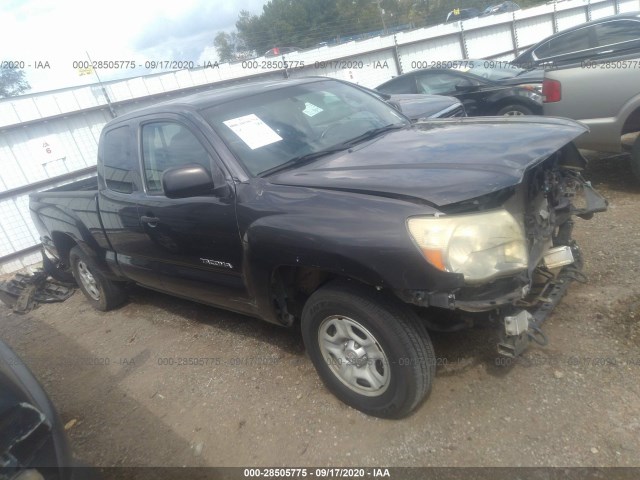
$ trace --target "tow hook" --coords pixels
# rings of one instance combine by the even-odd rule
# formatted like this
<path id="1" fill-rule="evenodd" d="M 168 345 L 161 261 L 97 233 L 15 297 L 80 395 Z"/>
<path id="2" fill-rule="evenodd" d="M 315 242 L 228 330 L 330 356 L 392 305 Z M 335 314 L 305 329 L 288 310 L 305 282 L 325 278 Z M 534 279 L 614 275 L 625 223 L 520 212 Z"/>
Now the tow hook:
<path id="1" fill-rule="evenodd" d="M 532 340 L 542 346 L 548 345 L 548 341 L 546 336 L 535 322 L 533 315 L 526 310 L 522 310 L 513 315 L 504 317 L 504 331 L 502 336 L 502 340 L 498 345 L 498 353 L 507 357 L 514 358 L 520 355 L 527 347 Z"/>

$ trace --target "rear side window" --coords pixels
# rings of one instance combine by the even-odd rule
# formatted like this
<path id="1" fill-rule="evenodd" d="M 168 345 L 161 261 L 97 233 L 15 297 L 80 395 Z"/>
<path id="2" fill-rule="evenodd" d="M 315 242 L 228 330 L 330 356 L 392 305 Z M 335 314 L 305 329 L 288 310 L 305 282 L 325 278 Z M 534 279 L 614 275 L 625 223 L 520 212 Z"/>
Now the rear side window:
<path id="1" fill-rule="evenodd" d="M 586 50 L 590 48 L 589 35 L 589 28 L 583 28 L 556 37 L 543 44 L 534 51 L 535 55 L 540 59 L 544 59 Z"/>
<path id="2" fill-rule="evenodd" d="M 162 193 L 162 174 L 169 168 L 184 166 L 191 164 L 199 164 L 211 173 L 210 157 L 205 148 L 190 130 L 184 125 L 174 122 L 156 122 L 143 125 L 142 130 L 142 143 L 144 171 L 147 193 Z"/>
<path id="3" fill-rule="evenodd" d="M 103 141 L 102 159 L 104 180 L 108 189 L 121 193 L 130 194 L 138 189 L 135 182 L 135 174 L 137 167 L 132 150 L 130 127 L 126 126 L 122 126 L 106 132 Z"/>
<path id="4" fill-rule="evenodd" d="M 634 41 L 640 41 L 640 22 L 631 20 L 620 20 L 616 21 L 612 21 L 599 24 L 594 27 L 596 34 L 597 42 L 598 46 L 605 46 Z"/>
<path id="5" fill-rule="evenodd" d="M 389 94 L 410 94 L 415 93 L 415 79 L 413 75 L 409 75 L 405 77 L 400 77 L 389 82 L 377 88 L 378 91 Z"/>

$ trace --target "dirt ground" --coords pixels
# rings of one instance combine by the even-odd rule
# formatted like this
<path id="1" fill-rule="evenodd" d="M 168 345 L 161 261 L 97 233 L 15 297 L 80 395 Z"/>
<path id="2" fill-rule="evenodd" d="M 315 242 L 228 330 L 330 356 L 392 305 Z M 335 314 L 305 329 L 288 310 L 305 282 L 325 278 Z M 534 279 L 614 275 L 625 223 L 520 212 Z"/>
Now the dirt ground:
<path id="1" fill-rule="evenodd" d="M 26 315 L 15 315 L 0 305 L 0 336 L 22 357 L 45 386 L 66 424 L 75 455 L 93 466 L 631 466 L 640 466 L 640 268 L 640 185 L 633 179 L 627 159 L 598 159 L 591 162 L 587 176 L 610 201 L 610 210 L 589 221 L 576 220 L 575 236 L 585 252 L 588 284 L 575 283 L 543 328 L 550 340 L 549 347 L 531 347 L 521 359 L 506 367 L 496 360 L 494 332 L 484 329 L 432 336 L 437 357 L 441 359 L 431 396 L 411 417 L 396 422 L 369 417 L 340 403 L 323 387 L 304 351 L 300 334 L 245 317 L 133 287 L 130 302 L 119 310 L 103 314 L 93 310 L 78 291 L 65 303 L 44 305 Z M 204 358 L 209 365 L 178 365 L 179 358 Z"/>

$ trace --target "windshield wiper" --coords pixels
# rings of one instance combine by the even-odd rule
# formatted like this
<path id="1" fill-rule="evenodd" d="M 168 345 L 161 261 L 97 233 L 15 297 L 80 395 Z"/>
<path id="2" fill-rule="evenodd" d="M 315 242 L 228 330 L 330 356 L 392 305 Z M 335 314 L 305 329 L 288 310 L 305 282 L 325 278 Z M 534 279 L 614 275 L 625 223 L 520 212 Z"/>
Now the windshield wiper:
<path id="1" fill-rule="evenodd" d="M 282 164 L 276 166 L 259 173 L 258 175 L 262 177 L 277 173 L 287 169 L 307 163 L 321 157 L 340 151 L 348 149 L 348 145 L 339 144 L 340 145 L 326 149 L 295 157 Z"/>
<path id="2" fill-rule="evenodd" d="M 287 169 L 307 163 L 316 159 L 330 154 L 348 149 L 361 142 L 375 137 L 381 134 L 392 130 L 401 129 L 410 125 L 408 124 L 391 124 L 389 125 L 369 130 L 358 136 L 336 145 L 329 148 L 306 154 L 301 156 L 295 157 L 282 164 L 259 173 L 258 175 L 262 177 L 277 173 Z"/>
<path id="3" fill-rule="evenodd" d="M 349 140 L 342 145 L 347 145 L 347 148 L 355 145 L 363 141 L 368 140 L 374 138 L 379 135 L 393 130 L 403 129 L 411 124 L 391 124 L 386 126 L 372 129 L 367 131 L 360 135 L 354 138 Z"/>

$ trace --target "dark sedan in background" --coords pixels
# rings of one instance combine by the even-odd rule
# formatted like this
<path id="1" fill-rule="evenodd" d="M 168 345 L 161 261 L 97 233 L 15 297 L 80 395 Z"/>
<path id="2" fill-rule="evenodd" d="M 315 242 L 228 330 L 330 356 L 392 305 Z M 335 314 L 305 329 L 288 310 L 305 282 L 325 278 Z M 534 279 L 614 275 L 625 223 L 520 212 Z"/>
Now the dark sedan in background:
<path id="1" fill-rule="evenodd" d="M 0 479 L 17 480 L 61 480 L 71 478 L 72 456 L 66 435 L 58 414 L 42 387 L 20 358 L 0 339 Z"/>
<path id="2" fill-rule="evenodd" d="M 388 94 L 350 83 L 351 82 L 344 82 L 357 87 L 373 95 L 389 104 L 401 112 L 413 122 L 424 119 L 435 118 L 467 117 L 463 104 L 457 98 L 448 96 L 438 95 L 412 94 Z"/>
<path id="3" fill-rule="evenodd" d="M 497 83 L 501 85 L 512 85 L 540 92 L 542 91 L 542 84 L 544 77 L 544 69 L 540 68 L 526 69 L 513 65 L 507 61 L 475 59 L 452 61 L 455 70 L 471 74 Z"/>
<path id="4" fill-rule="evenodd" d="M 506 1 L 499 4 L 487 7 L 480 15 L 482 17 L 504 13 L 512 12 L 515 11 L 520 10 L 520 5 L 510 1 Z"/>
<path id="5" fill-rule="evenodd" d="M 466 113 L 463 104 L 455 97 L 436 95 L 412 94 L 399 94 L 395 95 L 388 95 L 389 98 L 385 100 L 400 111 L 413 122 L 424 119 L 435 118 L 466 117 Z"/>
<path id="6" fill-rule="evenodd" d="M 403 94 L 425 94 L 446 95 L 456 97 L 462 102 L 468 116 L 515 115 L 542 115 L 542 97 L 536 89 L 528 88 L 512 85 L 504 85 L 497 81 L 493 81 L 474 74 L 454 69 L 442 69 L 430 68 L 415 71 L 396 77 L 380 85 L 375 89 L 381 92 L 392 95 Z"/>
<path id="7" fill-rule="evenodd" d="M 529 48 L 510 63 L 514 65 L 526 68 L 530 68 L 542 65 L 552 65 L 556 63 L 583 60 L 594 60 L 628 52 L 640 51 L 640 12 L 632 12 L 602 18 L 581 24 L 567 29 L 548 37 Z"/>

